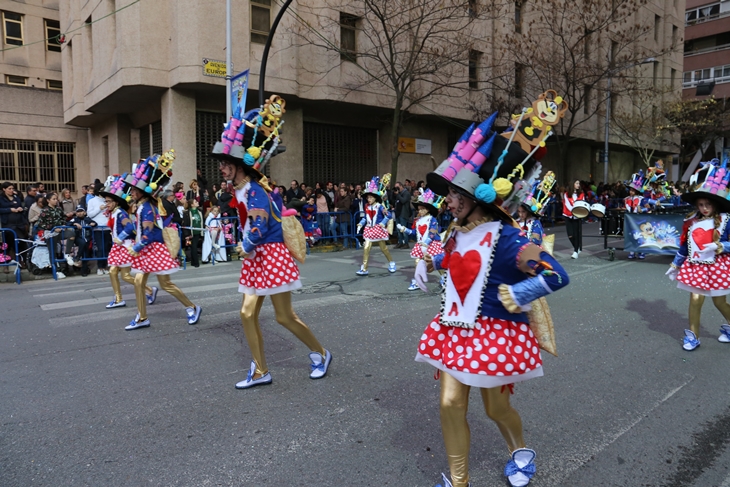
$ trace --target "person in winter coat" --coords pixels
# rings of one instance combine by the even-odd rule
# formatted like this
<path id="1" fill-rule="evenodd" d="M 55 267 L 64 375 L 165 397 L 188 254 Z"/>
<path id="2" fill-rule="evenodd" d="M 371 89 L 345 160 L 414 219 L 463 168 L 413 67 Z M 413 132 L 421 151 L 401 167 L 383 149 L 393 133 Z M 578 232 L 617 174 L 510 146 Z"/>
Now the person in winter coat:
<path id="1" fill-rule="evenodd" d="M 7 245 L 5 252 L 11 259 L 15 259 L 15 237 L 23 239 L 27 237 L 26 227 L 27 223 L 26 218 L 20 198 L 15 192 L 14 185 L 9 182 L 2 183 L 2 191 L 0 194 L 0 228 L 14 230 L 15 235 L 10 232 L 2 232 L 2 242 Z M 21 246 L 25 249 L 25 244 Z"/>

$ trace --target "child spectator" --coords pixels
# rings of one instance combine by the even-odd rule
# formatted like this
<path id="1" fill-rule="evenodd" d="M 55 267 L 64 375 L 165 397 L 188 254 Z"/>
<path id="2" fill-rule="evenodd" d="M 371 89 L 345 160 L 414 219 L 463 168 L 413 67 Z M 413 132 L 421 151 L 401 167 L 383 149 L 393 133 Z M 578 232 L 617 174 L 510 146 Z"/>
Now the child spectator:
<path id="1" fill-rule="evenodd" d="M 69 226 L 75 227 L 74 236 L 70 237 L 67 248 L 67 253 L 71 255 L 73 247 L 77 247 L 77 251 L 75 256 L 70 264 L 76 267 L 81 267 L 82 277 L 89 274 L 88 264 L 86 260 L 82 260 L 90 257 L 92 248 L 92 231 L 90 227 L 94 227 L 97 225 L 95 221 L 86 215 L 86 211 L 82 206 L 78 205 L 75 211 L 75 215 L 68 223 Z"/>

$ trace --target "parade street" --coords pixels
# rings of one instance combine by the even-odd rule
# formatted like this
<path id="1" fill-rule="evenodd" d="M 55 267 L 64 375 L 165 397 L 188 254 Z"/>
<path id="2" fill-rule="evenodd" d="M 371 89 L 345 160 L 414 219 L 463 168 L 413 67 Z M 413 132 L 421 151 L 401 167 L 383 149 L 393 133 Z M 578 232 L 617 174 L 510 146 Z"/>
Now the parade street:
<path id="1" fill-rule="evenodd" d="M 177 272 L 172 279 L 203 310 L 199 325 L 188 326 L 183 306 L 163 291 L 149 311 L 151 328 L 124 331 L 136 312 L 132 286 L 122 285 L 127 308 L 104 309 L 113 294 L 106 275 L 0 284 L 4 315 L 0 319 L 0 415 L 0 485 L 4 487 L 60 486 L 374 486 L 429 487 L 448 469 L 439 422 L 439 386 L 432 367 L 414 361 L 419 336 L 440 307 L 437 278 L 431 275 L 431 294 L 407 291 L 415 267 L 406 250 L 392 251 L 399 270 L 391 275 L 381 252 L 372 252 L 369 277 L 355 276 L 362 258 L 361 250 L 311 254 L 301 268 L 303 288 L 293 295 L 295 311 L 334 356 L 326 378 L 311 381 L 307 348 L 275 321 L 270 300 L 265 301 L 260 318 L 273 384 L 237 391 L 233 385 L 246 378 L 251 357 L 245 342 L 239 314 L 242 296 L 238 293 L 239 261 Z M 585 226 L 584 251 L 573 261 L 563 225 L 545 230 L 556 235 L 556 256 L 570 275 L 570 286 L 548 299 L 555 325 L 559 358 L 543 352 L 545 377 L 517 384 L 513 402 L 523 418 L 527 446 L 537 452 L 534 487 L 622 486 L 629 487 L 730 486 L 730 389 L 727 378 L 730 345 L 716 341 L 722 317 L 708 300 L 704 306 L 700 349 L 688 353 L 680 348 L 687 323 L 688 295 L 664 276 L 672 257 L 651 255 L 644 261 L 629 261 L 621 250 L 611 262 L 593 223 Z M 508 486 L 503 471 L 508 455 L 502 435 L 483 412 L 477 392 L 471 391 L 471 482 L 474 487 Z"/>

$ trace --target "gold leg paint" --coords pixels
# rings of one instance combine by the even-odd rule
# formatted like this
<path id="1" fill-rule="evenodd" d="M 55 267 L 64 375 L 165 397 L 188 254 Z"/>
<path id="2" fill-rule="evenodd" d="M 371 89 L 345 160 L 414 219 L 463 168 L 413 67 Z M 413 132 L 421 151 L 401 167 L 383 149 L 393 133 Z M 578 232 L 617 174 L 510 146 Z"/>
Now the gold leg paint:
<path id="1" fill-rule="evenodd" d="M 372 246 L 372 242 L 367 240 L 365 240 L 363 244 L 363 262 L 362 266 L 363 270 L 367 270 L 368 266 L 369 257 Z"/>
<path id="2" fill-rule="evenodd" d="M 129 284 L 134 285 L 135 283 L 135 279 L 133 275 L 132 277 L 131 271 L 131 267 L 120 267 L 119 270 L 119 274 L 122 280 L 123 280 Z M 152 294 L 152 290 L 149 286 L 145 286 L 146 294 Z M 112 272 L 110 268 L 110 274 Z"/>
<path id="3" fill-rule="evenodd" d="M 256 364 L 256 369 L 254 378 L 259 378 L 268 372 L 268 368 L 266 363 L 263 338 L 259 324 L 258 317 L 265 298 L 265 296 L 258 296 L 251 294 L 244 294 L 240 313 L 243 330 L 251 352 L 253 359 Z"/>
<path id="4" fill-rule="evenodd" d="M 145 290 L 147 281 L 149 274 L 145 273 L 139 273 L 134 276 L 135 290 L 135 294 L 136 298 L 139 317 L 139 320 L 142 321 L 147 319 L 146 310 L 146 306 L 147 302 L 145 294 Z"/>
<path id="5" fill-rule="evenodd" d="M 705 300 L 705 296 L 699 294 L 691 293 L 690 299 L 689 312 L 689 320 L 690 330 L 699 338 L 700 323 L 701 311 L 703 304 Z"/>
<path id="6" fill-rule="evenodd" d="M 389 262 L 393 261 L 392 257 L 388 249 L 385 241 L 379 241 L 378 243 L 381 250 Z"/>
<path id="7" fill-rule="evenodd" d="M 120 272 L 120 268 L 116 266 L 109 266 L 109 272 L 111 284 L 114 292 L 115 298 L 115 303 L 120 303 L 123 299 L 121 291 L 121 287 L 119 279 Z M 134 284 L 134 280 L 132 280 L 132 284 Z"/>
<path id="8" fill-rule="evenodd" d="M 480 389 L 485 410 L 487 416 L 496 423 L 503 437 L 507 443 L 510 453 L 519 448 L 525 448 L 522 423 L 518 412 L 510 405 L 510 392 L 508 387 L 496 387 L 494 388 Z"/>
<path id="9" fill-rule="evenodd" d="M 730 323 L 730 304 L 728 304 L 726 300 L 726 296 L 713 296 L 712 299 L 714 305 L 721 313 L 725 319 L 727 323 Z"/>
<path id="10" fill-rule="evenodd" d="M 296 314 L 292 308 L 291 299 L 291 292 L 270 295 L 275 312 L 276 320 L 294 335 L 312 351 L 325 355 L 325 350 L 309 328 Z"/>
<path id="11" fill-rule="evenodd" d="M 469 482 L 468 468 L 470 441 L 470 431 L 466 418 L 470 387 L 461 383 L 446 372 L 441 372 L 440 413 L 442 431 L 450 472 L 453 487 L 467 487 Z"/>
<path id="12" fill-rule="evenodd" d="M 175 284 L 171 282 L 169 274 L 161 275 L 157 274 L 157 279 L 161 289 L 162 289 L 174 297 L 183 304 L 186 308 L 195 306 L 179 288 Z"/>

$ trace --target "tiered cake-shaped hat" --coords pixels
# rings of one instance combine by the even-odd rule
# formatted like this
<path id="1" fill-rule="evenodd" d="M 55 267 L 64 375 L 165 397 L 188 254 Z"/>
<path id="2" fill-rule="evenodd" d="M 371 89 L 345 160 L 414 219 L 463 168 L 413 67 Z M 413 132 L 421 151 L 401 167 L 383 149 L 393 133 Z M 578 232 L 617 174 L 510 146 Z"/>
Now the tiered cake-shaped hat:
<path id="1" fill-rule="evenodd" d="M 363 196 L 371 195 L 375 197 L 378 202 L 382 202 L 382 199 L 388 187 L 391 177 L 390 173 L 386 173 L 382 178 L 375 176 L 368 182 L 367 182 L 363 191 Z"/>
<path id="2" fill-rule="evenodd" d="M 730 192 L 728 187 L 730 184 L 730 170 L 728 170 L 728 160 L 726 157 L 720 165 L 719 159 L 713 159 L 708 162 L 700 162 L 701 167 L 694 173 L 690 179 L 690 187 L 691 191 L 682 195 L 681 198 L 688 203 L 695 204 L 698 199 L 703 198 L 710 200 L 720 212 L 730 212 Z"/>
<path id="3" fill-rule="evenodd" d="M 645 191 L 648 181 L 644 174 L 643 170 L 639 170 L 639 172 L 633 174 L 630 180 L 626 184 L 628 188 L 633 189 L 641 193 L 641 192 Z"/>
<path id="4" fill-rule="evenodd" d="M 414 204 L 415 207 L 421 206 L 427 209 L 429 213 L 433 216 L 437 214 L 445 198 L 441 196 L 437 196 L 434 192 L 429 189 L 425 189 L 423 193 L 419 196 L 417 200 Z"/>
<path id="5" fill-rule="evenodd" d="M 132 199 L 129 193 L 130 187 L 125 182 L 125 178 L 129 175 L 125 173 L 121 175 L 112 175 L 108 177 L 103 188 L 99 193 L 102 197 L 108 197 L 113 199 L 122 208 L 126 210 L 129 208 L 129 203 Z"/>
<path id="6" fill-rule="evenodd" d="M 133 169 L 132 173 L 128 174 L 124 180 L 126 184 L 141 190 L 151 197 L 157 198 L 162 191 L 169 183 L 173 174 L 172 169 L 174 162 L 175 154 L 173 149 L 170 150 L 161 155 L 155 154 L 139 162 Z"/>

